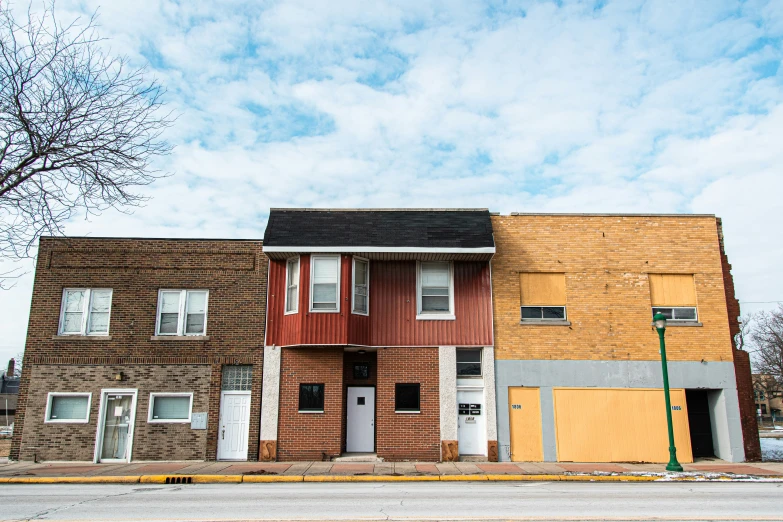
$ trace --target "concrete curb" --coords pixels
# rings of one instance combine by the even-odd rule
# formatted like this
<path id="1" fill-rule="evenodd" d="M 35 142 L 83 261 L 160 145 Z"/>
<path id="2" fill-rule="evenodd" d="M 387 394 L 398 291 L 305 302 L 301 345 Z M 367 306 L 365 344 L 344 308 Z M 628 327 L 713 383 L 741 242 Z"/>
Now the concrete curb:
<path id="1" fill-rule="evenodd" d="M 154 484 L 204 484 L 227 483 L 282 483 L 305 482 L 317 483 L 362 482 L 439 482 L 484 481 L 535 481 L 616 482 L 694 482 L 727 482 L 739 480 L 748 481 L 747 475 L 736 478 L 724 476 L 714 478 L 689 476 L 627 475 L 549 475 L 517 474 L 509 475 L 487 474 L 485 475 L 439 475 L 400 476 L 388 475 L 198 475 L 167 475 L 64 477 L 0 477 L 0 484 L 127 484 L 131 483 Z M 783 482 L 783 477 L 753 476 L 763 479 L 767 482 Z"/>

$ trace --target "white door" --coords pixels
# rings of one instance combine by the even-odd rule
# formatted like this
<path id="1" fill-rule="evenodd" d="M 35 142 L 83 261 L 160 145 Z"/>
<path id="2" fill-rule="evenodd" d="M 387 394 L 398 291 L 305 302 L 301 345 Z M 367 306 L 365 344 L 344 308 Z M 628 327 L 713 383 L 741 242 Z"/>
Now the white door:
<path id="1" fill-rule="evenodd" d="M 486 456 L 487 452 L 486 435 L 486 413 L 484 409 L 483 390 L 458 390 L 457 394 L 458 408 L 458 449 L 460 455 L 481 455 Z"/>
<path id="2" fill-rule="evenodd" d="M 222 391 L 221 396 L 220 415 L 217 456 L 218 460 L 247 460 L 249 423 L 250 403 L 251 394 L 246 392 Z"/>
<path id="3" fill-rule="evenodd" d="M 346 452 L 374 453 L 375 449 L 375 387 L 347 387 Z"/>

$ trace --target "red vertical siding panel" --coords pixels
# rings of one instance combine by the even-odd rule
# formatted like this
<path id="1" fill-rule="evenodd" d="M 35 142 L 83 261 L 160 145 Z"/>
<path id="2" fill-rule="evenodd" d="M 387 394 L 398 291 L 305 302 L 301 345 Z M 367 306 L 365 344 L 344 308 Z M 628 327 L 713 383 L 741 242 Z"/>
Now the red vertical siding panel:
<path id="1" fill-rule="evenodd" d="M 369 317 L 351 314 L 352 298 L 352 257 L 341 255 L 340 313 L 309 313 L 310 255 L 302 255 L 300 259 L 300 290 L 299 314 L 284 315 L 286 265 L 284 261 L 271 261 L 269 275 L 269 303 L 267 333 L 267 344 L 296 345 L 354 344 L 376 346 L 424 346 L 457 345 L 487 346 L 492 344 L 492 321 L 489 264 L 485 262 L 456 262 L 454 267 L 455 305 L 456 321 L 416 321 L 416 265 L 415 261 L 399 262 L 370 261 Z"/>

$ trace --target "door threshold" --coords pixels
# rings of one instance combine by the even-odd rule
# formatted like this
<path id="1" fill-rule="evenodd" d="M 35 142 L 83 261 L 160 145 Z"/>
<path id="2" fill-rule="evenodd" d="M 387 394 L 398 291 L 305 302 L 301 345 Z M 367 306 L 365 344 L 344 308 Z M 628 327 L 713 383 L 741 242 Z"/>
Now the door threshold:
<path id="1" fill-rule="evenodd" d="M 384 458 L 377 457 L 377 453 L 344 453 L 337 457 L 333 457 L 332 460 L 334 462 L 364 462 L 379 463 L 384 461 Z"/>

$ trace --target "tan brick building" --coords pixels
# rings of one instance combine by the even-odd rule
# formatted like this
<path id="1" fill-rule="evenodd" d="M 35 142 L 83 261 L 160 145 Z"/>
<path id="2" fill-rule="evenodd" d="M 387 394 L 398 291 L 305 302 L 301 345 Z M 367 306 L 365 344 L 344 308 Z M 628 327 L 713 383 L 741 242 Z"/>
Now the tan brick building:
<path id="1" fill-rule="evenodd" d="M 267 267 L 260 241 L 79 238 L 44 238 L 40 241 L 17 415 L 11 454 L 12 459 L 107 461 L 257 459 L 258 450 Z"/>
<path id="2" fill-rule="evenodd" d="M 497 252 L 492 261 L 492 269 L 499 446 L 501 460 L 667 461 L 668 457 L 658 336 L 650 324 L 654 307 L 669 316 L 666 337 L 678 453 L 683 463 L 702 455 L 714 455 L 733 462 L 746 459 L 737 382 L 749 380 L 749 375 L 735 374 L 735 357 L 727 301 L 733 300 L 733 286 L 729 297 L 723 280 L 730 277 L 715 216 L 569 215 L 513 215 L 492 217 Z M 750 390 L 743 389 L 745 410 Z"/>

